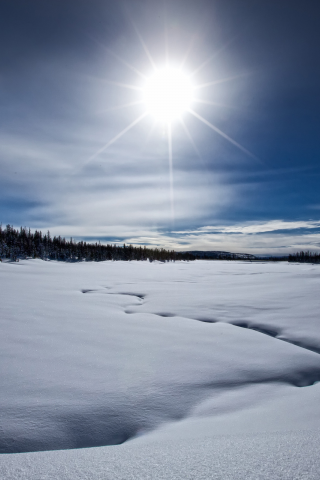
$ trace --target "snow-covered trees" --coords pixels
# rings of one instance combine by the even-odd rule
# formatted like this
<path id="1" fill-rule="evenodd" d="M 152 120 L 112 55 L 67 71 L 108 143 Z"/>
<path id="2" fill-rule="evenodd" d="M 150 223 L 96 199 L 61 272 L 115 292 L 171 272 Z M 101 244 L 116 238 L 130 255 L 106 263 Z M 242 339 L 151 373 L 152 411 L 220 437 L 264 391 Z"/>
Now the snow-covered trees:
<path id="1" fill-rule="evenodd" d="M 0 224 L 0 258 L 7 258 L 14 260 L 25 257 L 68 261 L 93 261 L 116 260 L 154 260 L 163 261 L 186 260 L 193 260 L 195 256 L 185 253 L 180 253 L 163 249 L 142 247 L 138 247 L 123 245 L 123 247 L 115 245 L 103 245 L 100 243 L 75 242 L 72 238 L 68 241 L 60 236 L 51 238 L 50 231 L 43 235 L 41 231 L 32 232 L 26 228 L 21 227 L 20 230 L 15 230 L 12 226 L 8 225 L 3 229 Z"/>

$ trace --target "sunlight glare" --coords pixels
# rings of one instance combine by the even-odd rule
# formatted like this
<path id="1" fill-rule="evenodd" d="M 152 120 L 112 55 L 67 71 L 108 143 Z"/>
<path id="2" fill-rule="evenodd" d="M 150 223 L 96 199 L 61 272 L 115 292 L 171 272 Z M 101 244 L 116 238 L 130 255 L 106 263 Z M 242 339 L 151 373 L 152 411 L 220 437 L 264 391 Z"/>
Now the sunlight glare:
<path id="1" fill-rule="evenodd" d="M 168 67 L 155 72 L 146 82 L 144 89 L 144 97 L 148 112 L 152 114 L 156 119 L 165 122 L 170 122 L 180 117 L 186 111 L 190 108 L 193 97 L 193 87 L 189 78 L 180 70 Z"/>

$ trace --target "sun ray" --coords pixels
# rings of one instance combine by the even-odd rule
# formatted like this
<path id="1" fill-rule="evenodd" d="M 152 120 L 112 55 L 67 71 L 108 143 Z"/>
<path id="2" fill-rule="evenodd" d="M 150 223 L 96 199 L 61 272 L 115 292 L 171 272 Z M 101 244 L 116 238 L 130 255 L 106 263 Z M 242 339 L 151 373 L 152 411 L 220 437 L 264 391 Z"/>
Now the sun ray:
<path id="1" fill-rule="evenodd" d="M 192 36 L 185 54 L 182 60 L 180 65 L 180 69 L 182 69 L 187 60 L 187 59 L 194 44 L 196 36 L 194 35 Z"/>
<path id="2" fill-rule="evenodd" d="M 170 191 L 171 213 L 172 225 L 174 226 L 175 215 L 174 214 L 174 195 L 173 174 L 173 166 L 172 145 L 172 130 L 171 123 L 168 123 L 167 127 L 168 129 L 168 149 L 169 169 L 169 173 Z"/>
<path id="3" fill-rule="evenodd" d="M 202 164 L 205 171 L 208 175 L 209 177 L 209 172 L 208 167 L 205 161 L 196 145 L 195 141 L 194 141 L 192 136 L 183 119 L 180 119 L 181 123 L 190 142 L 193 147 L 193 148 Z"/>
<path id="4" fill-rule="evenodd" d="M 231 39 L 218 50 L 211 56 L 206 60 L 198 67 L 192 72 L 190 76 L 192 76 L 199 72 L 205 66 L 209 63 L 217 56 L 229 46 L 237 37 L 238 36 L 236 36 Z"/>
<path id="5" fill-rule="evenodd" d="M 137 35 L 150 62 L 154 70 L 157 71 L 157 68 L 155 63 L 144 41 L 141 35 L 133 21 L 132 20 L 132 24 L 135 31 Z"/>
<path id="6" fill-rule="evenodd" d="M 145 112 L 137 118 L 118 134 L 114 137 L 106 144 L 92 156 L 89 158 L 89 162 L 95 158 L 99 155 L 111 145 L 126 133 L 144 118 L 148 115 L 148 112 Z"/>
<path id="7" fill-rule="evenodd" d="M 142 100 L 137 100 L 139 101 L 135 101 L 125 104 L 112 107 L 109 108 L 95 113 L 98 114 L 103 114 L 107 112 L 114 111 L 126 108 L 133 106 L 140 105 L 144 103 L 144 101 Z"/>
<path id="8" fill-rule="evenodd" d="M 130 69 L 139 75 L 141 78 L 146 79 L 146 76 L 136 68 L 121 57 L 115 53 L 94 37 L 90 35 L 88 35 L 90 39 L 94 41 L 94 42 L 105 50 L 111 55 L 125 65 Z"/>
<path id="9" fill-rule="evenodd" d="M 201 155 L 194 141 L 190 132 L 182 118 L 180 118 L 180 122 L 182 125 L 189 140 L 195 152 L 200 159 L 203 160 Z"/>
<path id="10" fill-rule="evenodd" d="M 167 14 L 166 3 L 164 3 L 164 33 L 165 51 L 165 56 L 166 64 L 168 67 L 169 63 L 169 51 L 168 38 L 167 19 Z"/>
<path id="11" fill-rule="evenodd" d="M 106 83 L 117 86 L 125 88 L 134 90 L 143 91 L 143 88 L 134 85 L 126 84 L 118 82 L 116 82 L 108 80 L 104 80 Z"/>
<path id="12" fill-rule="evenodd" d="M 193 88 L 197 89 L 201 89 L 207 87 L 234 80 L 239 78 L 244 77 L 249 75 L 249 73 L 243 73 L 237 75 L 221 79 L 203 84 L 197 85 Z"/>
<path id="13" fill-rule="evenodd" d="M 141 78 L 145 79 L 148 77 L 141 72 L 132 65 L 125 60 L 123 58 L 116 54 L 106 47 L 104 47 L 108 53 L 118 60 L 141 77 Z"/>
<path id="14" fill-rule="evenodd" d="M 191 109 L 189 109 L 189 112 L 213 130 L 231 143 L 246 154 L 260 163 L 263 163 L 259 158 L 252 153 L 237 142 L 223 132 L 208 121 Z"/>
<path id="15" fill-rule="evenodd" d="M 209 101 L 197 98 L 193 98 L 193 101 L 199 103 L 201 103 L 209 105 L 221 107 L 238 110 L 237 107 L 232 106 L 220 103 L 214 102 Z"/>

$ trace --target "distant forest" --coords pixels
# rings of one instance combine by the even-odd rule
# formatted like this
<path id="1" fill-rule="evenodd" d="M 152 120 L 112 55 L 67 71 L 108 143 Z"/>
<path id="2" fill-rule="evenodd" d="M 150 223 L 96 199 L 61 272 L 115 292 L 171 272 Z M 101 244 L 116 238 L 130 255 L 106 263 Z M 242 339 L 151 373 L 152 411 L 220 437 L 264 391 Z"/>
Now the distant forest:
<path id="1" fill-rule="evenodd" d="M 21 227 L 19 231 L 8 224 L 4 229 L 0 224 L 0 259 L 7 259 L 14 261 L 25 258 L 39 258 L 45 260 L 74 261 L 100 261 L 111 260 L 116 261 L 120 260 L 125 261 L 136 260 L 163 261 L 161 262 L 169 261 L 184 260 L 188 261 L 197 259 L 208 260 L 227 260 L 274 261 L 284 261 L 304 263 L 320 263 L 320 254 L 309 252 L 299 252 L 287 256 L 262 258 L 247 254 L 234 254 L 227 252 L 203 252 L 199 251 L 191 252 L 177 252 L 163 249 L 142 247 L 135 247 L 131 245 L 102 245 L 99 241 L 98 243 L 76 242 L 72 238 L 68 241 L 60 236 L 52 238 L 49 231 L 45 234 L 37 230 L 33 233 L 25 227 Z"/>
<path id="2" fill-rule="evenodd" d="M 52 238 L 49 231 L 45 234 L 36 230 L 33 234 L 29 229 L 21 227 L 18 231 L 8 224 L 4 229 L 0 226 L 0 258 L 16 261 L 20 258 L 39 258 L 45 260 L 74 261 L 90 261 L 121 260 L 125 261 L 134 260 L 164 261 L 187 260 L 195 260 L 194 255 L 187 253 L 180 253 L 163 249 L 129 246 L 105 245 L 98 243 L 77 242 L 71 239 L 68 241 L 60 236 Z"/>
<path id="3" fill-rule="evenodd" d="M 287 257 L 289 262 L 310 263 L 320 263 L 320 254 L 314 253 L 307 251 L 306 252 L 303 251 L 299 252 L 295 253 L 297 254 L 291 254 Z"/>

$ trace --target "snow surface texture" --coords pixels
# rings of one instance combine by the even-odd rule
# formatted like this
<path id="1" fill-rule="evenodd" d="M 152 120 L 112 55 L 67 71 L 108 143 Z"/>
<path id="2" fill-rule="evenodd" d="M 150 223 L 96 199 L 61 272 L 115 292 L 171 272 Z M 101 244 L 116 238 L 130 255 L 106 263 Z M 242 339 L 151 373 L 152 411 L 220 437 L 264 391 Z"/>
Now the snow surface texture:
<path id="1" fill-rule="evenodd" d="M 320 267 L 311 265 L 201 261 L 186 263 L 111 262 L 74 264 L 30 260 L 0 264 L 0 320 L 1 324 L 0 405 L 0 477 L 6 479 L 79 479 L 86 478 L 121 479 L 139 478 L 144 479 L 252 479 L 319 479 L 320 401 Z"/>

